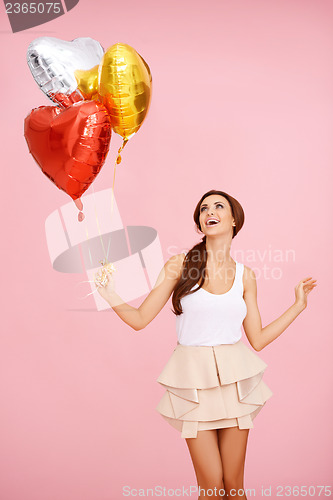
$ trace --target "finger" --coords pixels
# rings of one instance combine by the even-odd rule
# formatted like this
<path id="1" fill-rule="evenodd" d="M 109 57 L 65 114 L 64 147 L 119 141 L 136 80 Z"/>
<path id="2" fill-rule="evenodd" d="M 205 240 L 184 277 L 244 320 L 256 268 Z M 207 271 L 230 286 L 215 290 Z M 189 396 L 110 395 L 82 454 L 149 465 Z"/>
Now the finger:
<path id="1" fill-rule="evenodd" d="M 318 286 L 314 283 L 310 283 L 308 284 L 303 284 L 303 288 L 311 288 L 315 286 Z"/>
<path id="2" fill-rule="evenodd" d="M 310 281 L 302 280 L 300 283 L 301 286 L 303 287 L 308 286 L 312 286 L 315 282 L 316 280 L 315 279 Z"/>

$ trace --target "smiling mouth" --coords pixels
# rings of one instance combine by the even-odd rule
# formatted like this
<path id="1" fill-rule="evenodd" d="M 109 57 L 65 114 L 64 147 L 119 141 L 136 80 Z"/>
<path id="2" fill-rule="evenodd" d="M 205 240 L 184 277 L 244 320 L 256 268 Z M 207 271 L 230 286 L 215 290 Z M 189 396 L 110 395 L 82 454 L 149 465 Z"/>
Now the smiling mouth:
<path id="1" fill-rule="evenodd" d="M 210 222 L 206 223 L 206 227 L 212 227 L 220 223 L 220 221 L 216 221 L 214 220 L 212 221 L 208 221 Z"/>

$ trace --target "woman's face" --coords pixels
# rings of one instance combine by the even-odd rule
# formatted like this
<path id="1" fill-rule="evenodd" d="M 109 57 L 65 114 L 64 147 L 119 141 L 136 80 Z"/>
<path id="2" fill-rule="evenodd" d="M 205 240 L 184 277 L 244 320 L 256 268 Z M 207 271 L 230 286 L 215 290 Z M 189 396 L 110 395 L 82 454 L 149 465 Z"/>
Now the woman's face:
<path id="1" fill-rule="evenodd" d="M 221 234 L 225 234 L 232 230 L 234 225 L 234 220 L 228 200 L 220 195 L 210 195 L 203 200 L 200 206 L 200 214 L 199 219 L 202 232 L 207 236 Z M 209 219 L 213 219 L 213 222 L 209 223 Z"/>

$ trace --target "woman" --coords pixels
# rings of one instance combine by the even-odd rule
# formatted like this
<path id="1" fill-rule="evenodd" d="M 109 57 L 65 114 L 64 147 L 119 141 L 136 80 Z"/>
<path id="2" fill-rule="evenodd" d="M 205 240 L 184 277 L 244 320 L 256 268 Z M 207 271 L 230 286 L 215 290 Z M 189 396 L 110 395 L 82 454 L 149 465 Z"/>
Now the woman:
<path id="1" fill-rule="evenodd" d="M 185 438 L 193 464 L 199 489 L 199 498 L 223 498 L 246 499 L 243 487 L 244 465 L 249 429 L 253 427 L 252 421 L 273 393 L 261 379 L 267 366 L 242 340 L 241 324 L 253 350 L 259 351 L 279 337 L 306 307 L 308 294 L 316 286 L 315 279 L 307 278 L 299 282 L 295 289 L 295 302 L 279 317 L 263 328 L 257 302 L 256 276 L 252 269 L 232 259 L 230 253 L 231 242 L 244 224 L 244 212 L 238 201 L 223 191 L 211 190 L 203 195 L 194 212 L 194 221 L 204 236 L 186 255 L 182 253 L 171 257 L 166 263 L 152 291 L 137 309 L 123 302 L 114 290 L 112 276 L 108 273 L 108 281 L 105 287 L 97 285 L 99 292 L 123 321 L 136 330 L 141 330 L 155 318 L 171 296 L 176 318 L 178 343 L 158 379 L 166 390 L 156 409 Z"/>

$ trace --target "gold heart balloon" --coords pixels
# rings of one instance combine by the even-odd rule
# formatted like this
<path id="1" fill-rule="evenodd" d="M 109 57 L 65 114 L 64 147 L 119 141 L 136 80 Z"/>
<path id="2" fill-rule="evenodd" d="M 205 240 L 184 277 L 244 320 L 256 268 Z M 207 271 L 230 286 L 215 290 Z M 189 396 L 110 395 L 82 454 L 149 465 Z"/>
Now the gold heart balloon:
<path id="1" fill-rule="evenodd" d="M 89 70 L 75 70 L 74 74 L 78 84 L 78 88 L 85 99 L 88 100 L 94 99 L 97 100 L 99 99 L 98 88 L 98 74 L 99 66 L 97 65 Z M 152 82 L 152 78 L 150 69 L 148 65 L 144 59 L 138 54 L 142 60 L 148 72 L 151 86 Z"/>
<path id="2" fill-rule="evenodd" d="M 149 108 L 151 98 L 152 86 L 152 78 L 148 65 L 138 53 L 130 46 L 126 44 L 118 43 L 109 48 L 105 53 L 100 63 L 98 73 L 98 92 L 100 100 L 108 110 L 111 118 L 111 124 L 114 131 L 124 139 L 124 146 L 128 139 L 138 131 L 146 116 Z"/>
<path id="3" fill-rule="evenodd" d="M 110 116 L 112 129 L 123 138 L 123 144 L 119 150 L 116 163 L 121 163 L 120 153 L 129 139 L 138 131 L 146 116 L 149 108 L 152 90 L 152 77 L 150 69 L 145 60 L 130 45 L 118 43 L 109 48 L 101 59 L 100 64 L 88 70 L 75 70 L 75 76 L 79 89 L 84 98 L 90 100 L 98 100 L 106 106 Z"/>
<path id="4" fill-rule="evenodd" d="M 74 74 L 77 81 L 78 87 L 84 99 L 89 100 L 99 100 L 98 89 L 98 72 L 99 66 L 97 65 L 89 70 L 75 70 Z"/>

